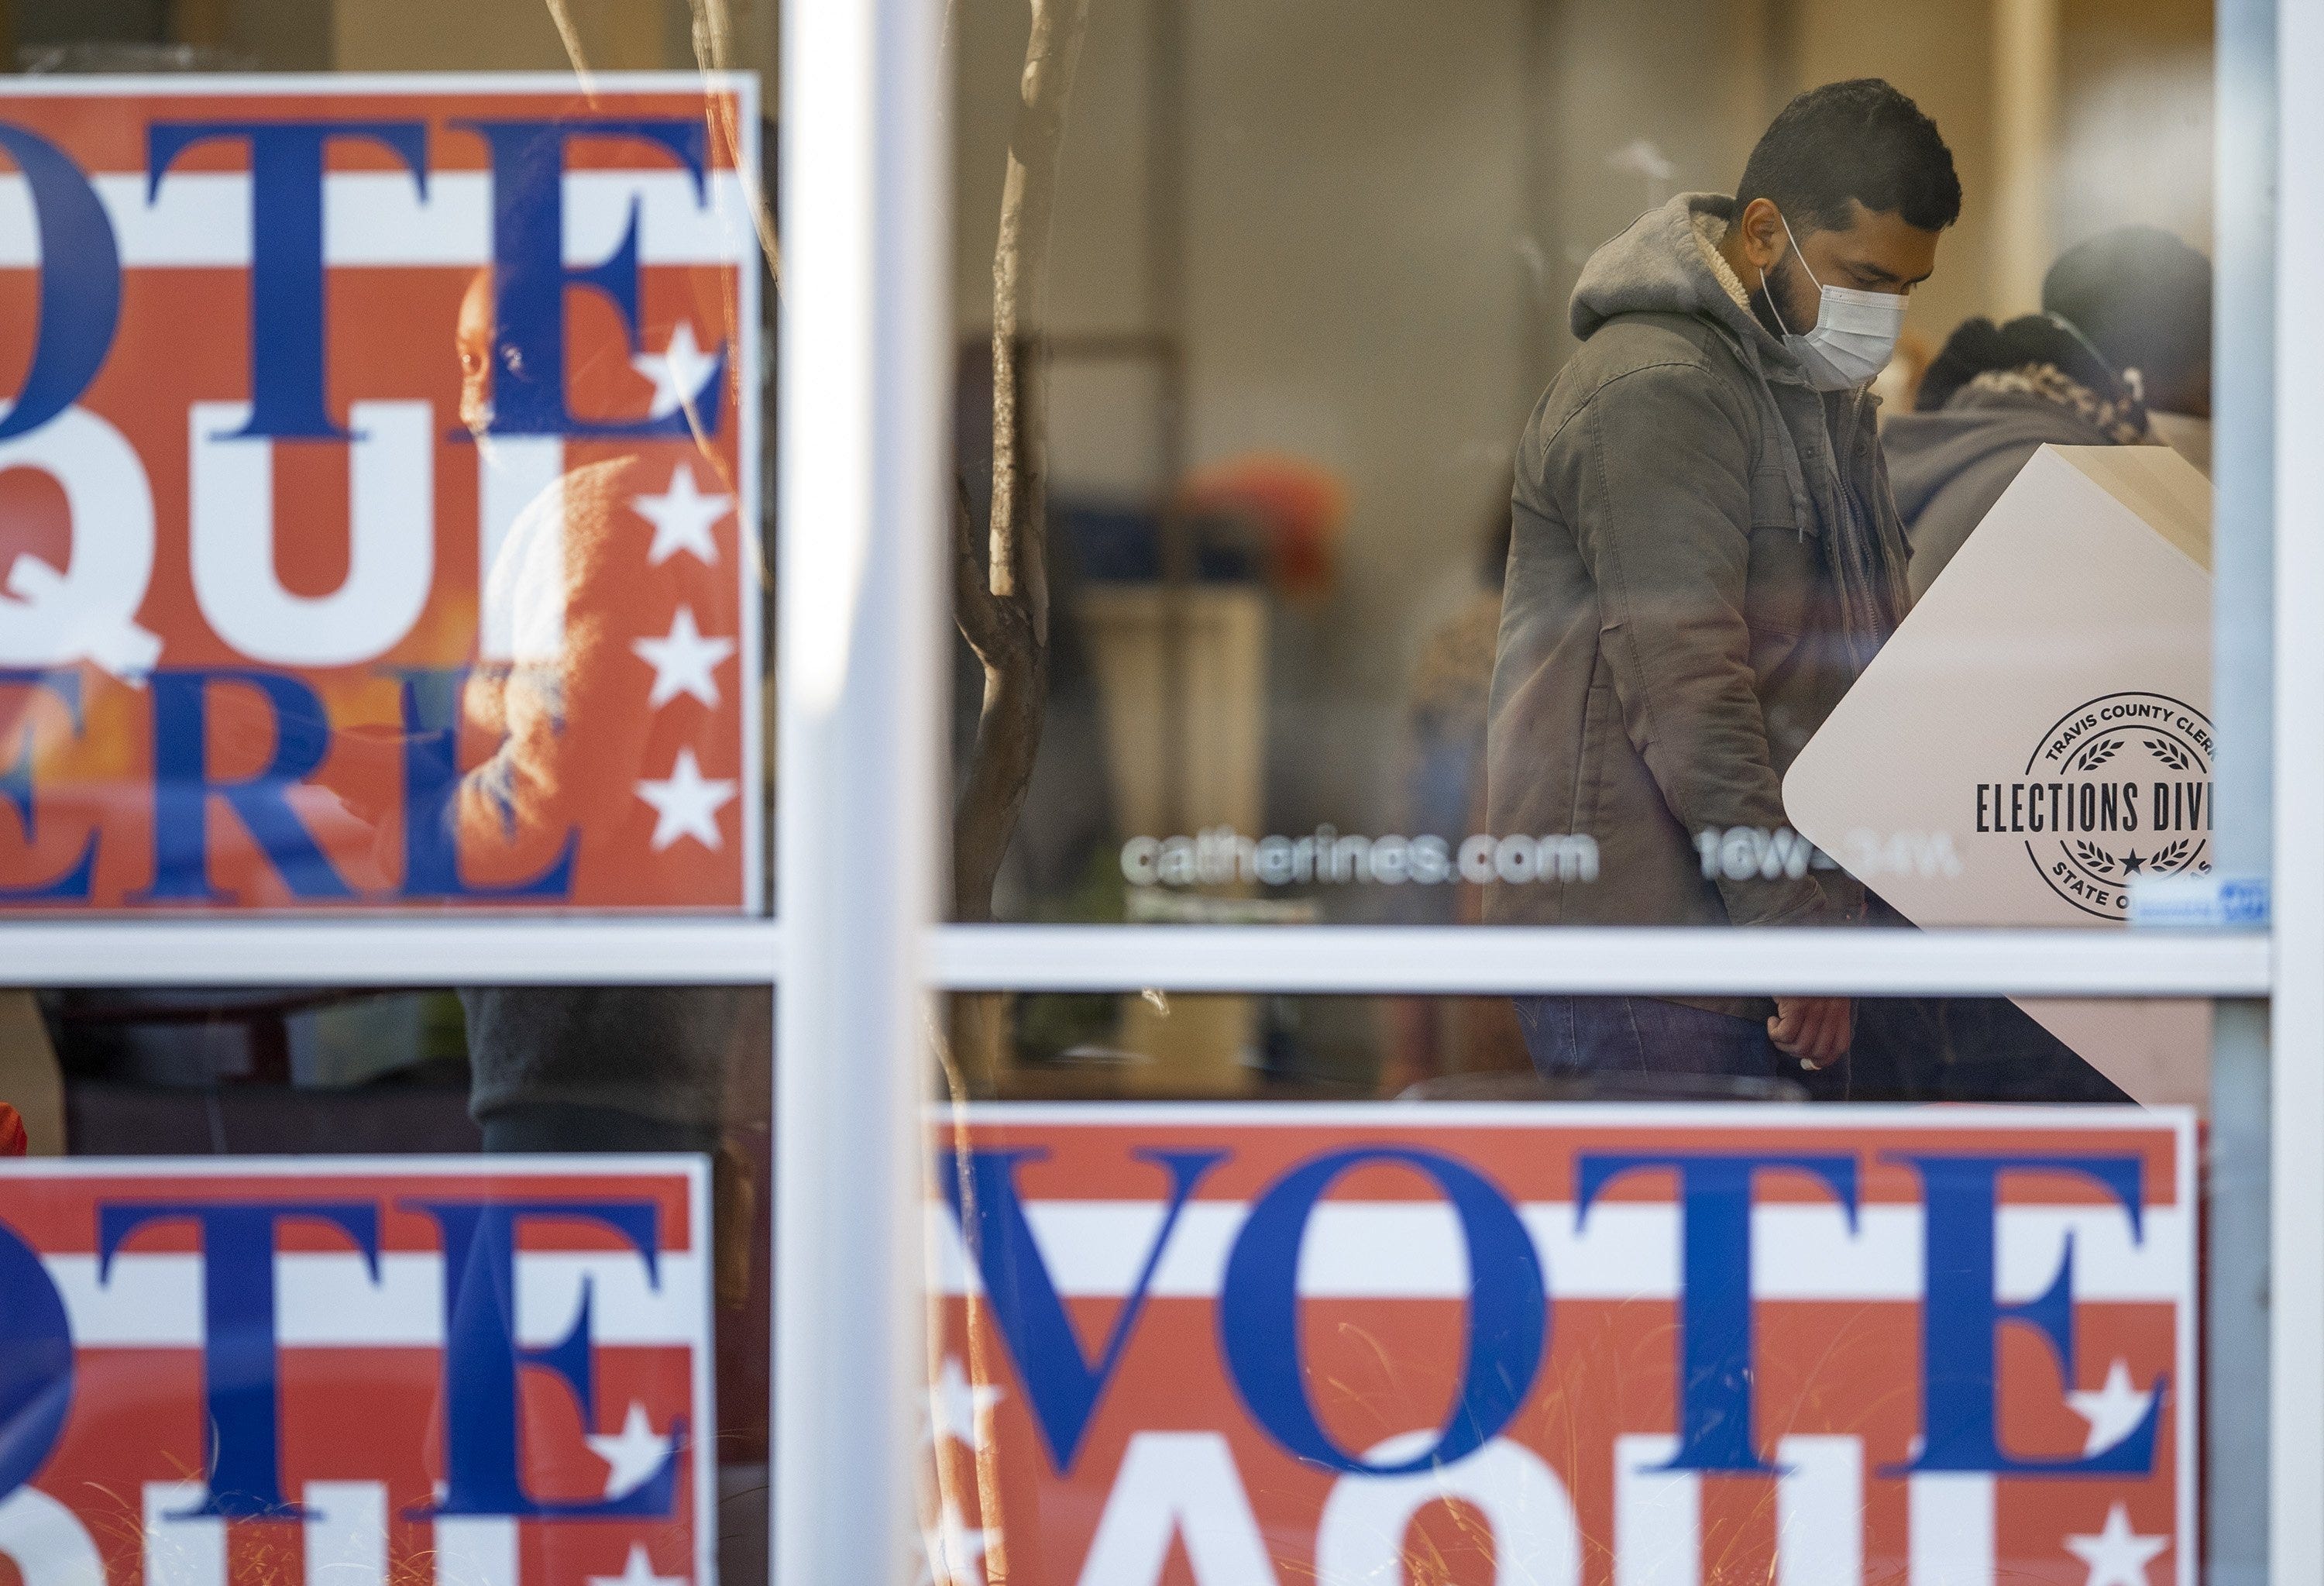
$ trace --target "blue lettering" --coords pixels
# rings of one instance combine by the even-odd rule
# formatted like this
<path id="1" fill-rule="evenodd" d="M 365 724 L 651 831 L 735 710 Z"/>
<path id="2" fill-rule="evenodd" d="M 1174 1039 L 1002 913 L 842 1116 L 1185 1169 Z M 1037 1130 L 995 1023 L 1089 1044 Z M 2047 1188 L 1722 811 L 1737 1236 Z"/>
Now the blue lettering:
<path id="1" fill-rule="evenodd" d="M 455 122 L 484 137 L 491 150 L 494 209 L 495 334 L 491 433 L 625 439 L 687 436 L 692 431 L 683 408 L 657 420 L 610 422 L 576 417 L 569 410 L 566 373 L 566 296 L 568 287 L 592 290 L 612 304 L 620 316 L 632 354 L 639 353 L 639 207 L 634 201 L 622 243 L 609 258 L 594 266 L 568 268 L 564 262 L 563 182 L 567 145 L 574 139 L 627 139 L 657 145 L 680 162 L 692 178 L 698 203 L 707 202 L 705 127 L 698 119 L 610 119 L 576 122 L 513 120 Z M 725 364 L 723 348 L 709 376 L 697 416 L 706 432 L 716 432 Z"/>
<path id="2" fill-rule="evenodd" d="M 109 353 L 118 319 L 123 282 L 115 233 L 91 183 L 67 155 L 42 137 L 20 126 L 0 122 L 0 143 L 25 177 L 39 239 L 40 314 L 30 365 L 12 406 L 0 418 L 0 440 L 35 430 L 70 407 L 93 379 Z"/>
<path id="3" fill-rule="evenodd" d="M 350 434 L 333 421 L 327 410 L 324 195 L 326 146 L 333 139 L 360 139 L 385 147 L 399 156 L 426 198 L 426 129 L 424 122 L 155 122 L 148 133 L 149 204 L 175 158 L 186 149 L 220 139 L 244 139 L 250 149 L 252 244 L 250 286 L 251 347 L 251 415 L 235 438 L 348 439 Z"/>
<path id="4" fill-rule="evenodd" d="M 84 901 L 90 898 L 99 836 L 93 831 L 86 841 L 78 859 L 60 875 L 51 881 L 16 888 L 0 887 L 0 902 Z M 70 714 L 76 733 L 83 728 L 82 696 L 78 672 L 0 669 L 0 687 L 14 686 L 43 689 L 58 696 Z M 9 770 L 0 775 L 0 795 L 15 807 L 28 848 L 35 839 L 34 802 L 32 775 L 33 743 L 28 729 L 22 755 Z"/>
<path id="5" fill-rule="evenodd" d="M 38 1473 L 55 1447 L 68 1418 L 74 1390 L 75 1360 L 69 1319 L 61 1298 L 37 1254 L 11 1229 L 0 1222 L 0 1499 L 9 1497 Z"/>
<path id="6" fill-rule="evenodd" d="M 300 1518 L 308 1512 L 282 1497 L 280 1477 L 275 1256 L 278 1224 L 293 1219 L 320 1222 L 339 1230 L 364 1255 L 374 1284 L 379 1280 L 377 1208 L 368 1203 L 110 1203 L 99 1207 L 98 1280 L 105 1283 L 118 1249 L 136 1230 L 160 1221 L 189 1220 L 199 1225 L 203 1245 L 204 1386 L 209 1450 L 206 1499 L 188 1515 L 229 1518 Z"/>
<path id="7" fill-rule="evenodd" d="M 1085 1355 L 1057 1294 L 1017 1193 L 1014 1170 L 1020 1161 L 1039 1159 L 1045 1153 L 1032 1148 L 968 1152 L 964 1165 L 973 1210 L 964 1213 L 962 1174 L 950 1160 L 936 1168 L 1040 1428 L 1052 1464 L 1061 1474 L 1070 1471 L 1093 1412 L 1115 1370 L 1140 1312 L 1160 1257 L 1185 1203 L 1204 1176 L 1230 1155 L 1223 1151 L 1172 1152 L 1138 1150 L 1136 1157 L 1162 1166 L 1171 1177 L 1171 1196 L 1134 1286 L 1123 1302 L 1094 1365 Z"/>
<path id="8" fill-rule="evenodd" d="M 1288 1452 L 1340 1473 L 1406 1475 L 1456 1461 L 1483 1446 L 1515 1417 L 1540 1369 L 1548 1337 L 1548 1292 L 1537 1253 L 1513 1205 L 1488 1179 L 1453 1158 L 1422 1149 L 1362 1145 L 1317 1157 L 1286 1175 L 1255 1203 L 1230 1256 L 1218 1310 L 1222 1351 L 1239 1393 L 1252 1415 Z M 1306 1389 L 1300 1346 L 1297 1273 L 1300 1249 L 1308 1220 L 1329 1185 L 1353 1167 L 1370 1163 L 1397 1163 L 1429 1176 L 1452 1203 L 1462 1227 L 1471 1276 L 1467 1349 L 1460 1388 L 1434 1445 L 1402 1462 L 1376 1465 L 1342 1449 L 1319 1424 Z"/>
<path id="9" fill-rule="evenodd" d="M 578 829 L 569 829 L 558 857 L 533 880 L 505 886 L 476 887 L 466 883 L 460 871 L 456 806 L 461 777 L 456 761 L 457 726 L 432 724 L 421 705 L 423 687 L 456 698 L 466 669 L 407 671 L 401 675 L 404 724 L 403 767 L 405 873 L 401 895 L 408 899 L 456 899 L 502 900 L 567 896 L 579 840 Z"/>
<path id="10" fill-rule="evenodd" d="M 155 780 L 155 881 L 135 901 L 214 901 L 208 873 L 208 808 L 212 796 L 225 799 L 258 843 L 295 896 L 309 899 L 341 899 L 355 897 L 289 803 L 290 788 L 316 771 L 328 752 L 328 730 L 321 700 L 308 685 L 288 675 L 243 669 L 157 670 L 152 674 Z M 213 683 L 256 689 L 268 699 L 277 738 L 270 764 L 248 779 L 213 780 L 208 767 L 208 692 Z"/>
<path id="11" fill-rule="evenodd" d="M 659 1286 L 659 1213 L 652 1202 L 461 1201 L 410 1202 L 438 1222 L 444 1251 L 446 1342 L 442 1360 L 445 1430 L 444 1492 L 437 1505 L 410 1517 L 447 1516 L 580 1518 L 668 1516 L 674 1511 L 679 1457 L 687 1443 L 683 1419 L 674 1425 L 669 1452 L 652 1476 L 620 1498 L 591 1501 L 544 1501 L 530 1496 L 521 1476 L 520 1377 L 525 1367 L 547 1370 L 567 1385 L 586 1425 L 596 1425 L 590 1291 L 585 1285 L 577 1320 L 563 1340 L 544 1349 L 520 1346 L 516 1333 L 515 1254 L 518 1229 L 527 1220 L 552 1218 L 593 1222 L 619 1233 L 641 1254 L 650 1282 Z"/>
<path id="12" fill-rule="evenodd" d="M 2053 1281 L 2040 1297 L 2022 1303 L 2000 1304 L 1996 1289 L 1998 1187 L 2002 1176 L 2017 1171 L 2063 1174 L 2095 1181 L 2116 1197 L 2130 1219 L 2134 1239 L 2142 1239 L 2144 1161 L 2136 1157 L 1900 1155 L 1919 1172 L 1924 1185 L 1925 1221 L 1923 1321 L 1923 1448 L 1917 1459 L 1884 1475 L 1919 1471 L 1969 1471 L 2036 1475 L 2144 1474 L 2151 1471 L 2168 1378 L 2159 1378 L 2141 1423 L 2112 1446 L 2083 1457 L 2027 1460 L 2012 1456 L 2000 1446 L 1997 1401 L 1997 1330 L 2006 1323 L 2030 1327 L 2048 1342 L 2069 1385 L 2076 1379 L 2070 1235 Z"/>
<path id="13" fill-rule="evenodd" d="M 1857 1161 L 1845 1155 L 1697 1155 L 1673 1153 L 1588 1153 L 1577 1158 L 1577 1227 L 1609 1182 L 1631 1171 L 1665 1169 L 1677 1174 L 1683 1210 L 1683 1283 L 1679 1304 L 1679 1450 L 1665 1469 L 1729 1472 L 1763 1472 L 1775 1469 L 1758 1454 L 1755 1425 L 1754 1305 L 1750 1289 L 1752 1198 L 1758 1174 L 1780 1169 L 1803 1173 L 1820 1181 L 1844 1207 L 1853 1230 L 1858 1203 Z"/>

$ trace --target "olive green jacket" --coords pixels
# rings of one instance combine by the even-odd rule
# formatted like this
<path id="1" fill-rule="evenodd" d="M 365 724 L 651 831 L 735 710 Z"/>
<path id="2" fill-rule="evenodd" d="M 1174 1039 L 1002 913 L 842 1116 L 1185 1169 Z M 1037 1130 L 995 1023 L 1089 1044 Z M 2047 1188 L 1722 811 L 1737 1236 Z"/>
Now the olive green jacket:
<path id="1" fill-rule="evenodd" d="M 1832 923 L 1862 917 L 1863 890 L 1789 830 L 1781 798 L 1781 778 L 1902 613 L 1904 552 L 1868 392 L 1816 393 L 1792 356 L 1738 300 L 1741 288 L 1712 252 L 1733 203 L 1716 195 L 1684 195 L 1643 218 L 1591 258 L 1574 293 L 1572 320 L 1582 345 L 1539 402 L 1517 451 L 1512 542 L 1490 703 L 1487 805 L 1496 834 L 1586 834 L 1598 849 L 1594 878 L 1560 873 L 1490 887 L 1486 915 L 1494 922 L 1586 925 Z M 1881 619 L 1874 629 L 1844 620 L 1837 558 L 1848 553 L 1872 568 Z"/>

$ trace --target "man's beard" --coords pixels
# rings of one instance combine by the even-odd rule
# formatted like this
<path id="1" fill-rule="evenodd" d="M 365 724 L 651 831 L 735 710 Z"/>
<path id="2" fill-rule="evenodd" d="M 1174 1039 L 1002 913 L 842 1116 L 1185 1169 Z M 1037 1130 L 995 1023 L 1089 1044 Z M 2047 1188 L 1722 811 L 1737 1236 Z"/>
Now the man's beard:
<path id="1" fill-rule="evenodd" d="M 1770 335 L 1780 337 L 1787 334 L 1803 334 L 1812 327 L 1812 313 L 1803 320 L 1795 320 L 1789 306 L 1794 301 L 1793 262 L 1788 250 L 1774 265 L 1762 272 L 1762 288 L 1752 295 L 1752 311 Z"/>

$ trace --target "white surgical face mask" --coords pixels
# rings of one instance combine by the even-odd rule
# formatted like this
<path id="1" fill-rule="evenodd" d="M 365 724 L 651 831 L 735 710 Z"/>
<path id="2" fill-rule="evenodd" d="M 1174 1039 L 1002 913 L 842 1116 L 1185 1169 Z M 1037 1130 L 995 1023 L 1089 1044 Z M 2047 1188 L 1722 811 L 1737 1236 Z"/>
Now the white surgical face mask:
<path id="1" fill-rule="evenodd" d="M 1799 359 L 1812 386 L 1820 391 L 1840 391 L 1861 387 L 1874 379 L 1889 362 L 1900 334 L 1908 301 L 1903 294 L 1878 293 L 1825 285 L 1816 280 L 1779 211 L 1792 250 L 1821 294 L 1817 324 L 1804 335 L 1789 332 L 1764 271 L 1761 284 L 1783 333 L 1783 344 Z"/>

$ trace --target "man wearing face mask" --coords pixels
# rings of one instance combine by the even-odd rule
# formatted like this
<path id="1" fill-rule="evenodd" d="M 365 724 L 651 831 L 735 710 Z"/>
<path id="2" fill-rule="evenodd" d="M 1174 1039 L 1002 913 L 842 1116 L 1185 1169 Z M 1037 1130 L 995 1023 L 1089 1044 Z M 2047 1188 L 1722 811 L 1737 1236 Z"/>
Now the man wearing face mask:
<path id="1" fill-rule="evenodd" d="M 1601 926 L 1841 924 L 1864 917 L 1864 891 L 1789 829 L 1781 798 L 1782 774 L 1898 622 L 1906 604 L 1904 541 L 1880 456 L 1868 384 L 1889 358 L 1912 288 L 1931 273 L 1941 232 L 1958 217 L 1961 190 L 1935 124 L 1886 82 L 1861 79 L 1821 87 L 1791 102 L 1752 150 L 1737 195 L 1682 194 L 1600 249 L 1583 269 L 1570 307 L 1579 348 L 1538 404 L 1518 448 L 1512 544 L 1491 699 L 1487 797 L 1495 834 L 1591 837 L 1598 862 L 1531 879 L 1503 875 L 1488 892 L 1493 922 Z M 1781 996 L 1692 999 L 1554 997 L 1519 1000 L 1532 1059 L 1545 1073 L 1651 1071 L 1756 1077 L 1830 1065 L 1849 1049 L 1854 1013 L 1847 999 Z"/>

